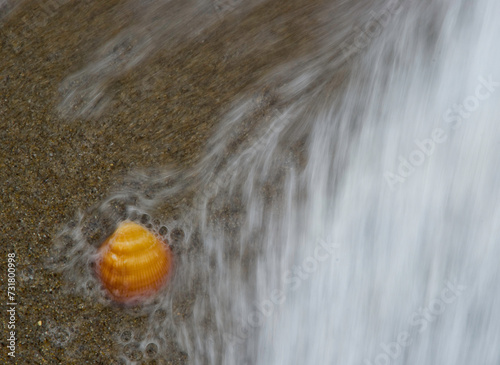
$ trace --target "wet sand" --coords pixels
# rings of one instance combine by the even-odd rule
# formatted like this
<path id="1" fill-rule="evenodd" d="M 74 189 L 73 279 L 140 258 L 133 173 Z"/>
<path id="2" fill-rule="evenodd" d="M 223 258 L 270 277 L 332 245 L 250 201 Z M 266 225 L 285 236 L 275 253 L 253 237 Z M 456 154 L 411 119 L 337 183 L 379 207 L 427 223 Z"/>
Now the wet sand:
<path id="1" fill-rule="evenodd" d="M 55 235 L 80 211 L 84 211 L 106 197 L 111 190 L 121 185 L 128 171 L 169 165 L 183 169 L 193 165 L 201 156 L 205 143 L 216 127 L 220 116 L 235 95 L 247 89 L 275 65 L 308 51 L 310 22 L 304 14 L 313 2 L 287 1 L 263 4 L 241 19 L 229 18 L 218 22 L 208 31 L 171 49 L 162 49 L 141 64 L 113 82 L 109 90 L 112 100 L 105 112 L 96 119 L 70 119 L 60 117 L 56 108 L 61 96 L 59 89 L 61 81 L 90 62 L 95 49 L 133 20 L 133 12 L 124 12 L 119 1 L 92 1 L 64 2 L 44 22 L 39 2 L 24 3 L 4 22 L 0 38 L 0 186 L 2 190 L 0 200 L 2 268 L 6 267 L 7 253 L 16 253 L 17 279 L 16 359 L 7 358 L 7 326 L 2 313 L 1 363 L 33 364 L 114 364 L 123 354 L 147 364 L 184 364 L 189 360 L 171 337 L 169 357 L 151 360 L 143 353 L 129 354 L 135 350 L 120 345 L 120 336 L 140 338 L 145 319 L 136 317 L 116 306 L 105 306 L 82 296 L 68 294 L 63 277 L 47 268 Z M 286 18 L 283 22 L 272 22 L 278 15 L 299 12 L 303 16 Z M 3 302 L 6 295 L 6 270 L 2 269 L 1 277 Z M 164 218 L 176 212 L 174 204 L 161 211 Z M 179 302 L 178 315 L 190 315 Z"/>

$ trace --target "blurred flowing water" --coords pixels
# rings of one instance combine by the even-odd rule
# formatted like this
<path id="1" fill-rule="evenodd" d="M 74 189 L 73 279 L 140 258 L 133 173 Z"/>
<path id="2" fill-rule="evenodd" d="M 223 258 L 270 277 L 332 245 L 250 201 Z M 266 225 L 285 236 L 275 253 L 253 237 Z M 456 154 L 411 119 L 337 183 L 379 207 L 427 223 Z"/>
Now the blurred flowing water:
<path id="1" fill-rule="evenodd" d="M 323 3 L 317 9 L 316 50 L 279 66 L 252 86 L 257 89 L 270 88 L 268 108 L 252 93 L 237 95 L 200 161 L 193 169 L 160 171 L 132 175 L 131 181 L 156 187 L 147 192 L 131 183 L 100 204 L 99 212 L 117 211 L 112 208 L 117 201 L 124 208 L 112 219 L 142 219 L 177 243 L 176 274 L 168 289 L 143 309 L 150 316 L 149 335 L 161 345 L 166 330 L 175 332 L 180 346 L 186 350 L 191 364 L 496 364 L 500 363 L 500 264 L 500 172 L 500 126 L 497 121 L 500 110 L 500 54 L 498 47 L 500 4 L 497 0 L 459 1 L 438 0 L 417 2 Z M 183 20 L 210 14 L 191 31 L 198 32 L 217 21 L 206 2 L 157 2 L 148 2 L 142 13 L 147 22 L 158 12 L 155 6 L 176 6 L 178 13 L 164 11 L 179 22 L 150 24 L 153 34 L 139 21 L 98 52 L 95 61 L 63 83 L 62 113 L 98 113 L 105 107 L 106 83 L 153 51 L 162 42 L 176 42 L 192 35 L 180 26 Z M 86 242 L 84 216 L 62 233 L 79 242 L 68 249 L 80 253 L 62 267 L 76 283 L 86 283 L 93 278 L 88 264 L 95 259 L 96 248 Z M 149 221 L 156 208 L 178 192 L 191 187 L 198 192 L 180 216 L 168 222 Z M 173 312 L 174 301 L 190 294 L 190 314 L 179 320 Z M 227 9 L 227 14 L 248 11 L 259 2 L 249 2 Z M 120 57 L 116 56 L 116 44 L 128 43 Z"/>

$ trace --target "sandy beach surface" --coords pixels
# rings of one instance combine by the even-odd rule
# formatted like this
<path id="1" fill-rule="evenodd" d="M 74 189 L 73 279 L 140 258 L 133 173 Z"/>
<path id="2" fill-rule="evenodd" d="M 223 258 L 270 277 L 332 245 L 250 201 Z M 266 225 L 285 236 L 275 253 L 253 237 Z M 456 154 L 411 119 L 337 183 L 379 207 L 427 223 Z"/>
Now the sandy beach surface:
<path id="1" fill-rule="evenodd" d="M 210 29 L 170 48 L 160 49 L 144 61 L 111 82 L 106 92 L 111 99 L 107 108 L 97 119 L 58 113 L 57 107 L 67 90 L 60 89 L 61 81 L 90 63 L 96 49 L 134 20 L 134 13 L 117 0 L 61 2 L 47 15 L 41 1 L 23 2 L 2 22 L 0 38 L 0 218 L 2 303 L 7 301 L 7 262 L 9 253 L 15 253 L 16 279 L 15 359 L 7 356 L 8 316 L 3 309 L 0 362 L 22 364 L 115 364 L 124 356 L 145 364 L 183 364 L 189 361 L 172 337 L 167 357 L 157 358 L 154 353 L 133 353 L 134 349 L 122 344 L 133 339 L 141 339 L 145 319 L 119 307 L 106 305 L 80 295 L 70 293 L 62 275 L 49 269 L 54 237 L 79 212 L 83 212 L 106 197 L 109 192 L 122 184 L 124 177 L 131 171 L 168 165 L 183 169 L 193 165 L 199 160 L 206 142 L 216 127 L 221 114 L 235 96 L 277 64 L 308 50 L 308 16 L 290 17 L 269 27 L 262 26 L 284 13 L 305 12 L 314 2 L 295 1 L 264 3 L 241 18 L 228 17 L 213 24 Z M 160 218 L 175 214 L 176 205 L 169 205 L 162 210 Z M 181 300 L 176 309 L 179 315 L 188 315 Z"/>

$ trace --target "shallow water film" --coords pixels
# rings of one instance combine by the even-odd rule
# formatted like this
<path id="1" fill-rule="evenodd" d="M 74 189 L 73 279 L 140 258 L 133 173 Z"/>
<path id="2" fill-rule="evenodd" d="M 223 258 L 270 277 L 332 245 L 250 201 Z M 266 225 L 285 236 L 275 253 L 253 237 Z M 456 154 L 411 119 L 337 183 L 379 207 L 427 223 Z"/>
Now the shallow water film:
<path id="1" fill-rule="evenodd" d="M 8 364 L 47 364 L 346 365 L 438 365 L 500 364 L 500 50 L 500 3 L 496 0 L 422 0 L 335 1 L 195 0 L 22 1 L 0 0 L 0 188 L 3 313 L 0 362 Z"/>

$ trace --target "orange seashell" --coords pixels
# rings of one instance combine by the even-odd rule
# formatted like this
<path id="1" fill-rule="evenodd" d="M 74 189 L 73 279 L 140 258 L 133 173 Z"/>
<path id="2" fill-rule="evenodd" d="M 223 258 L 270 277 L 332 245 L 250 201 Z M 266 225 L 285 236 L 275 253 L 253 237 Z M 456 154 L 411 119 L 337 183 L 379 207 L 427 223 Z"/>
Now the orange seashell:
<path id="1" fill-rule="evenodd" d="M 96 267 L 97 274 L 110 296 L 116 301 L 122 303 L 135 302 L 155 294 L 164 284 L 170 271 L 172 262 L 172 255 L 169 246 L 151 232 L 142 226 L 133 222 L 125 221 L 120 224 L 116 230 L 103 244 L 99 250 L 99 257 Z"/>

